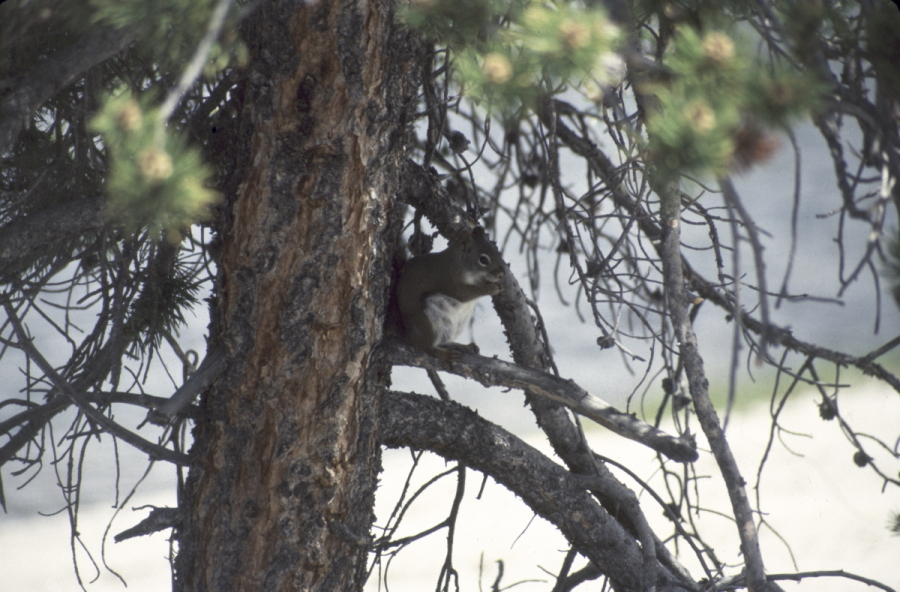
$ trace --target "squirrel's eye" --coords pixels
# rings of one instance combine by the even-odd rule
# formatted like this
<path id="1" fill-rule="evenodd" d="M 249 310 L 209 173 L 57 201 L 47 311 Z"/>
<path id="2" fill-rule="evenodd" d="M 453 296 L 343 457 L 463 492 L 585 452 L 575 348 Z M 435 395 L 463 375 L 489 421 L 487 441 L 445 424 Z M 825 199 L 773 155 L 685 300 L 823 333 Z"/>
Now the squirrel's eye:
<path id="1" fill-rule="evenodd" d="M 485 267 L 489 265 L 491 260 L 490 261 L 490 257 L 484 254 L 481 254 L 478 259 L 480 265 L 485 266 Z"/>

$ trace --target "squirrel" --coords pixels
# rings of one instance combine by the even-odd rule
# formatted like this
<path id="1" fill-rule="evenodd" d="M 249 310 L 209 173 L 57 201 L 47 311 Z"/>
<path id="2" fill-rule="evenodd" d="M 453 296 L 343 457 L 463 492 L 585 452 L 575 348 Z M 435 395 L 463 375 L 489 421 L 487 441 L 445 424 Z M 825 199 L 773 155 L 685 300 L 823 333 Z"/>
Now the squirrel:
<path id="1" fill-rule="evenodd" d="M 504 265 L 497 247 L 487 238 L 484 228 L 477 226 L 470 231 L 463 231 L 450 242 L 447 249 L 438 253 L 429 253 L 414 257 L 405 263 L 400 273 L 396 294 L 406 340 L 410 345 L 449 362 L 456 362 L 463 353 L 478 353 L 478 347 L 473 343 L 465 345 L 453 341 L 471 318 L 477 297 L 498 294 L 502 289 L 500 282 L 505 275 Z"/>

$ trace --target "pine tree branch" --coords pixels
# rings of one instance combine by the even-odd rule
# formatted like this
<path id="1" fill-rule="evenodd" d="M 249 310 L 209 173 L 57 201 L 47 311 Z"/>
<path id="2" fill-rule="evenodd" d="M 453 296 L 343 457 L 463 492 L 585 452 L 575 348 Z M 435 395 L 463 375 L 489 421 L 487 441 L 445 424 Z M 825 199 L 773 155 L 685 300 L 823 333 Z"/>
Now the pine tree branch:
<path id="1" fill-rule="evenodd" d="M 682 257 L 682 266 L 685 279 L 696 294 L 732 314 L 740 314 L 743 326 L 759 336 L 768 335 L 769 343 L 782 346 L 804 355 L 830 361 L 843 366 L 853 366 L 874 377 L 891 385 L 896 391 L 900 393 L 900 379 L 888 371 L 869 356 L 856 356 L 823 347 L 795 338 L 790 331 L 773 325 L 768 326 L 746 311 L 735 311 L 728 297 L 720 291 L 717 285 L 692 268 L 688 261 Z M 642 232 L 659 251 L 662 237 L 662 230 L 654 218 L 617 181 L 616 167 L 592 142 L 578 135 L 561 120 L 557 118 L 556 131 L 558 137 L 564 145 L 577 155 L 583 157 L 594 172 L 605 181 L 617 206 L 624 210 L 635 220 Z M 573 112 L 574 108 L 564 102 L 556 101 L 556 108 L 559 113 Z"/>
<path id="2" fill-rule="evenodd" d="M 17 87 L 6 96 L 0 104 L 0 156 L 8 153 L 12 148 L 21 130 L 25 128 L 33 113 L 58 92 L 73 82 L 82 74 L 94 66 L 121 52 L 135 41 L 135 32 L 129 28 L 113 29 L 98 26 L 73 45 L 58 52 L 52 57 L 19 78 Z"/>
<path id="3" fill-rule="evenodd" d="M 4 307 L 18 340 L 17 346 L 23 350 L 41 370 L 53 384 L 56 389 L 71 400 L 88 418 L 110 433 L 146 453 L 153 459 L 166 461 L 184 465 L 190 464 L 191 460 L 190 456 L 172 450 L 151 442 L 141 437 L 107 417 L 95 408 L 59 374 L 34 346 L 12 306 L 6 302 Z"/>
<path id="4" fill-rule="evenodd" d="M 678 462 L 692 462 L 698 458 L 696 444 L 691 437 L 674 437 L 637 418 L 634 414 L 623 413 L 580 387 L 573 380 L 565 380 L 542 371 L 496 359 L 473 354 L 463 354 L 459 361 L 451 364 L 397 343 L 393 343 L 386 347 L 391 361 L 399 364 L 443 371 L 474 380 L 487 387 L 501 386 L 528 391 L 560 404 L 600 424 L 617 434 L 640 443 Z"/>
<path id="5" fill-rule="evenodd" d="M 0 282 L 14 278 L 24 269 L 28 267 L 36 254 L 51 250 L 56 244 L 103 228 L 104 222 L 102 214 L 103 200 L 97 197 L 76 200 L 36 213 L 15 218 L 0 229 Z"/>
<path id="6" fill-rule="evenodd" d="M 667 304 L 685 371 L 694 408 L 725 482 L 738 529 L 748 582 L 749 592 L 765 592 L 771 589 L 766 583 L 764 566 L 752 509 L 746 493 L 745 483 L 726 439 L 708 391 L 708 382 L 703 367 L 703 362 L 688 313 L 691 300 L 686 291 L 681 252 L 681 199 L 676 183 L 665 180 L 655 180 L 653 189 L 660 197 L 662 223 L 665 230 L 660 247 Z"/>
<path id="7" fill-rule="evenodd" d="M 614 583 L 614 588 L 619 591 L 644 590 L 641 577 L 643 566 L 642 552 L 632 536 L 593 499 L 587 488 L 620 487 L 616 482 L 599 485 L 593 477 L 576 476 L 512 434 L 478 416 L 475 412 L 454 402 L 409 393 L 387 392 L 382 403 L 379 421 L 379 439 L 383 445 L 394 448 L 407 447 L 416 450 L 430 450 L 447 459 L 461 461 L 467 466 L 486 474 L 518 496 L 536 513 L 556 526 L 580 553 L 595 563 Z M 693 582 L 680 581 L 665 566 L 657 564 L 657 591 L 698 590 Z"/>

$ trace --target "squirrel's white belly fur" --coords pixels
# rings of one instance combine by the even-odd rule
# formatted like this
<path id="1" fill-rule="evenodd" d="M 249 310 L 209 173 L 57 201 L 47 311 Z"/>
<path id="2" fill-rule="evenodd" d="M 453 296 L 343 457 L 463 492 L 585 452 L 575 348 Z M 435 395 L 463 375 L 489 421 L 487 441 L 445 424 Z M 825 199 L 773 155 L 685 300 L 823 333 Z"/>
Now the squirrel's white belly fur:
<path id="1" fill-rule="evenodd" d="M 435 334 L 435 346 L 453 342 L 472 317 L 476 303 L 475 299 L 467 302 L 463 302 L 443 294 L 433 294 L 425 298 L 424 311 L 431 323 Z"/>

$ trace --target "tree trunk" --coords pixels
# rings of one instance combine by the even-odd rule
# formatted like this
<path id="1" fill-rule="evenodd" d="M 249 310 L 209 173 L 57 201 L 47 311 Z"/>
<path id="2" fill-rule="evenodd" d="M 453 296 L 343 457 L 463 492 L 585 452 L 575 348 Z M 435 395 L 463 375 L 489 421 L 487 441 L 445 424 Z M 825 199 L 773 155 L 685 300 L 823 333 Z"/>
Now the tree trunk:
<path id="1" fill-rule="evenodd" d="M 204 396 L 192 454 L 196 460 L 188 479 L 176 574 L 176 589 L 196 591 L 358 590 L 363 586 L 380 454 L 376 433 L 379 399 L 390 369 L 373 354 L 380 339 L 388 288 L 390 249 L 398 235 L 394 204 L 400 167 L 405 158 L 416 94 L 415 42 L 397 24 L 389 2 L 325 3 L 266 2 L 244 24 L 244 37 L 252 54 L 244 89 L 240 134 L 247 149 L 240 185 L 224 210 L 231 229 L 223 234 L 218 289 L 213 315 L 232 362 Z"/>

